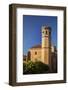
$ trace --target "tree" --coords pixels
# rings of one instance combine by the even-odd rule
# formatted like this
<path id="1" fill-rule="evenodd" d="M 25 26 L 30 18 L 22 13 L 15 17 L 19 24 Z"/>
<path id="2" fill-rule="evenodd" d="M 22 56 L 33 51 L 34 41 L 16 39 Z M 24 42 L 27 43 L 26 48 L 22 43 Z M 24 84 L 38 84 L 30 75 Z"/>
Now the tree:
<path id="1" fill-rule="evenodd" d="M 45 73 L 49 72 L 49 66 L 39 61 L 34 62 L 30 61 L 23 63 L 23 74 L 36 74 Z"/>

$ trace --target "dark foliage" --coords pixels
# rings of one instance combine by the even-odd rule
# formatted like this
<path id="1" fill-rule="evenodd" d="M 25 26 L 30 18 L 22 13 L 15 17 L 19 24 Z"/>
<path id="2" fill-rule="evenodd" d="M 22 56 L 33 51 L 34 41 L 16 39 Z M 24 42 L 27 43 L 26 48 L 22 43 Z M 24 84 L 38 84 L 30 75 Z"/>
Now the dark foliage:
<path id="1" fill-rule="evenodd" d="M 39 61 L 35 62 L 29 61 L 24 63 L 23 64 L 23 74 L 34 74 L 47 73 L 49 72 L 49 66 Z"/>

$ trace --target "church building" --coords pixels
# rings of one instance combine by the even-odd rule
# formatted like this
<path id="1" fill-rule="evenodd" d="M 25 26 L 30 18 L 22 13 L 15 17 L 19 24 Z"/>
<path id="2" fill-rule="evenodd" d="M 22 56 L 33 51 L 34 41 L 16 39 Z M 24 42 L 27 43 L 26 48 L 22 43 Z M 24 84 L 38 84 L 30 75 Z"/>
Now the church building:
<path id="1" fill-rule="evenodd" d="M 38 61 L 40 61 L 44 63 L 45 64 L 46 64 L 51 68 L 57 69 L 55 68 L 57 68 L 56 64 L 57 66 L 57 52 L 56 47 L 51 44 L 51 27 L 46 26 L 42 26 L 41 31 L 42 36 L 41 39 L 41 45 L 36 45 L 30 48 L 28 52 L 27 59 L 28 60 L 32 60 L 33 62 Z"/>

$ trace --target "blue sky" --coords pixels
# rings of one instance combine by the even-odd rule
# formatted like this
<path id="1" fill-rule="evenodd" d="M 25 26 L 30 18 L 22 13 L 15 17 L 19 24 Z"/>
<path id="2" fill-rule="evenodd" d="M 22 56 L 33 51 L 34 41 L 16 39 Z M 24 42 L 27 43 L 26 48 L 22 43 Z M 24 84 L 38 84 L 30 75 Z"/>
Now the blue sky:
<path id="1" fill-rule="evenodd" d="M 27 15 L 23 15 L 23 33 L 24 31 L 23 36 L 23 51 L 24 55 L 26 55 L 29 49 L 30 48 L 35 45 L 40 44 L 41 44 L 41 28 L 43 25 L 48 26 L 50 26 L 52 28 L 51 35 L 51 43 L 56 46 L 57 46 L 57 17 L 55 16 L 37 16 Z"/>

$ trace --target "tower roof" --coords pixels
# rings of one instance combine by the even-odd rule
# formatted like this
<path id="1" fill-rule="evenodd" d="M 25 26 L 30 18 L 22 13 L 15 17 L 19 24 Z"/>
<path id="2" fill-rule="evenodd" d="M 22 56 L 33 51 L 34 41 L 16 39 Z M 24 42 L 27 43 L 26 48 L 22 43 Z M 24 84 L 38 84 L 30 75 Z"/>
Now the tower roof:
<path id="1" fill-rule="evenodd" d="M 51 30 L 51 27 L 49 26 L 42 26 L 42 29 L 47 29 Z"/>

